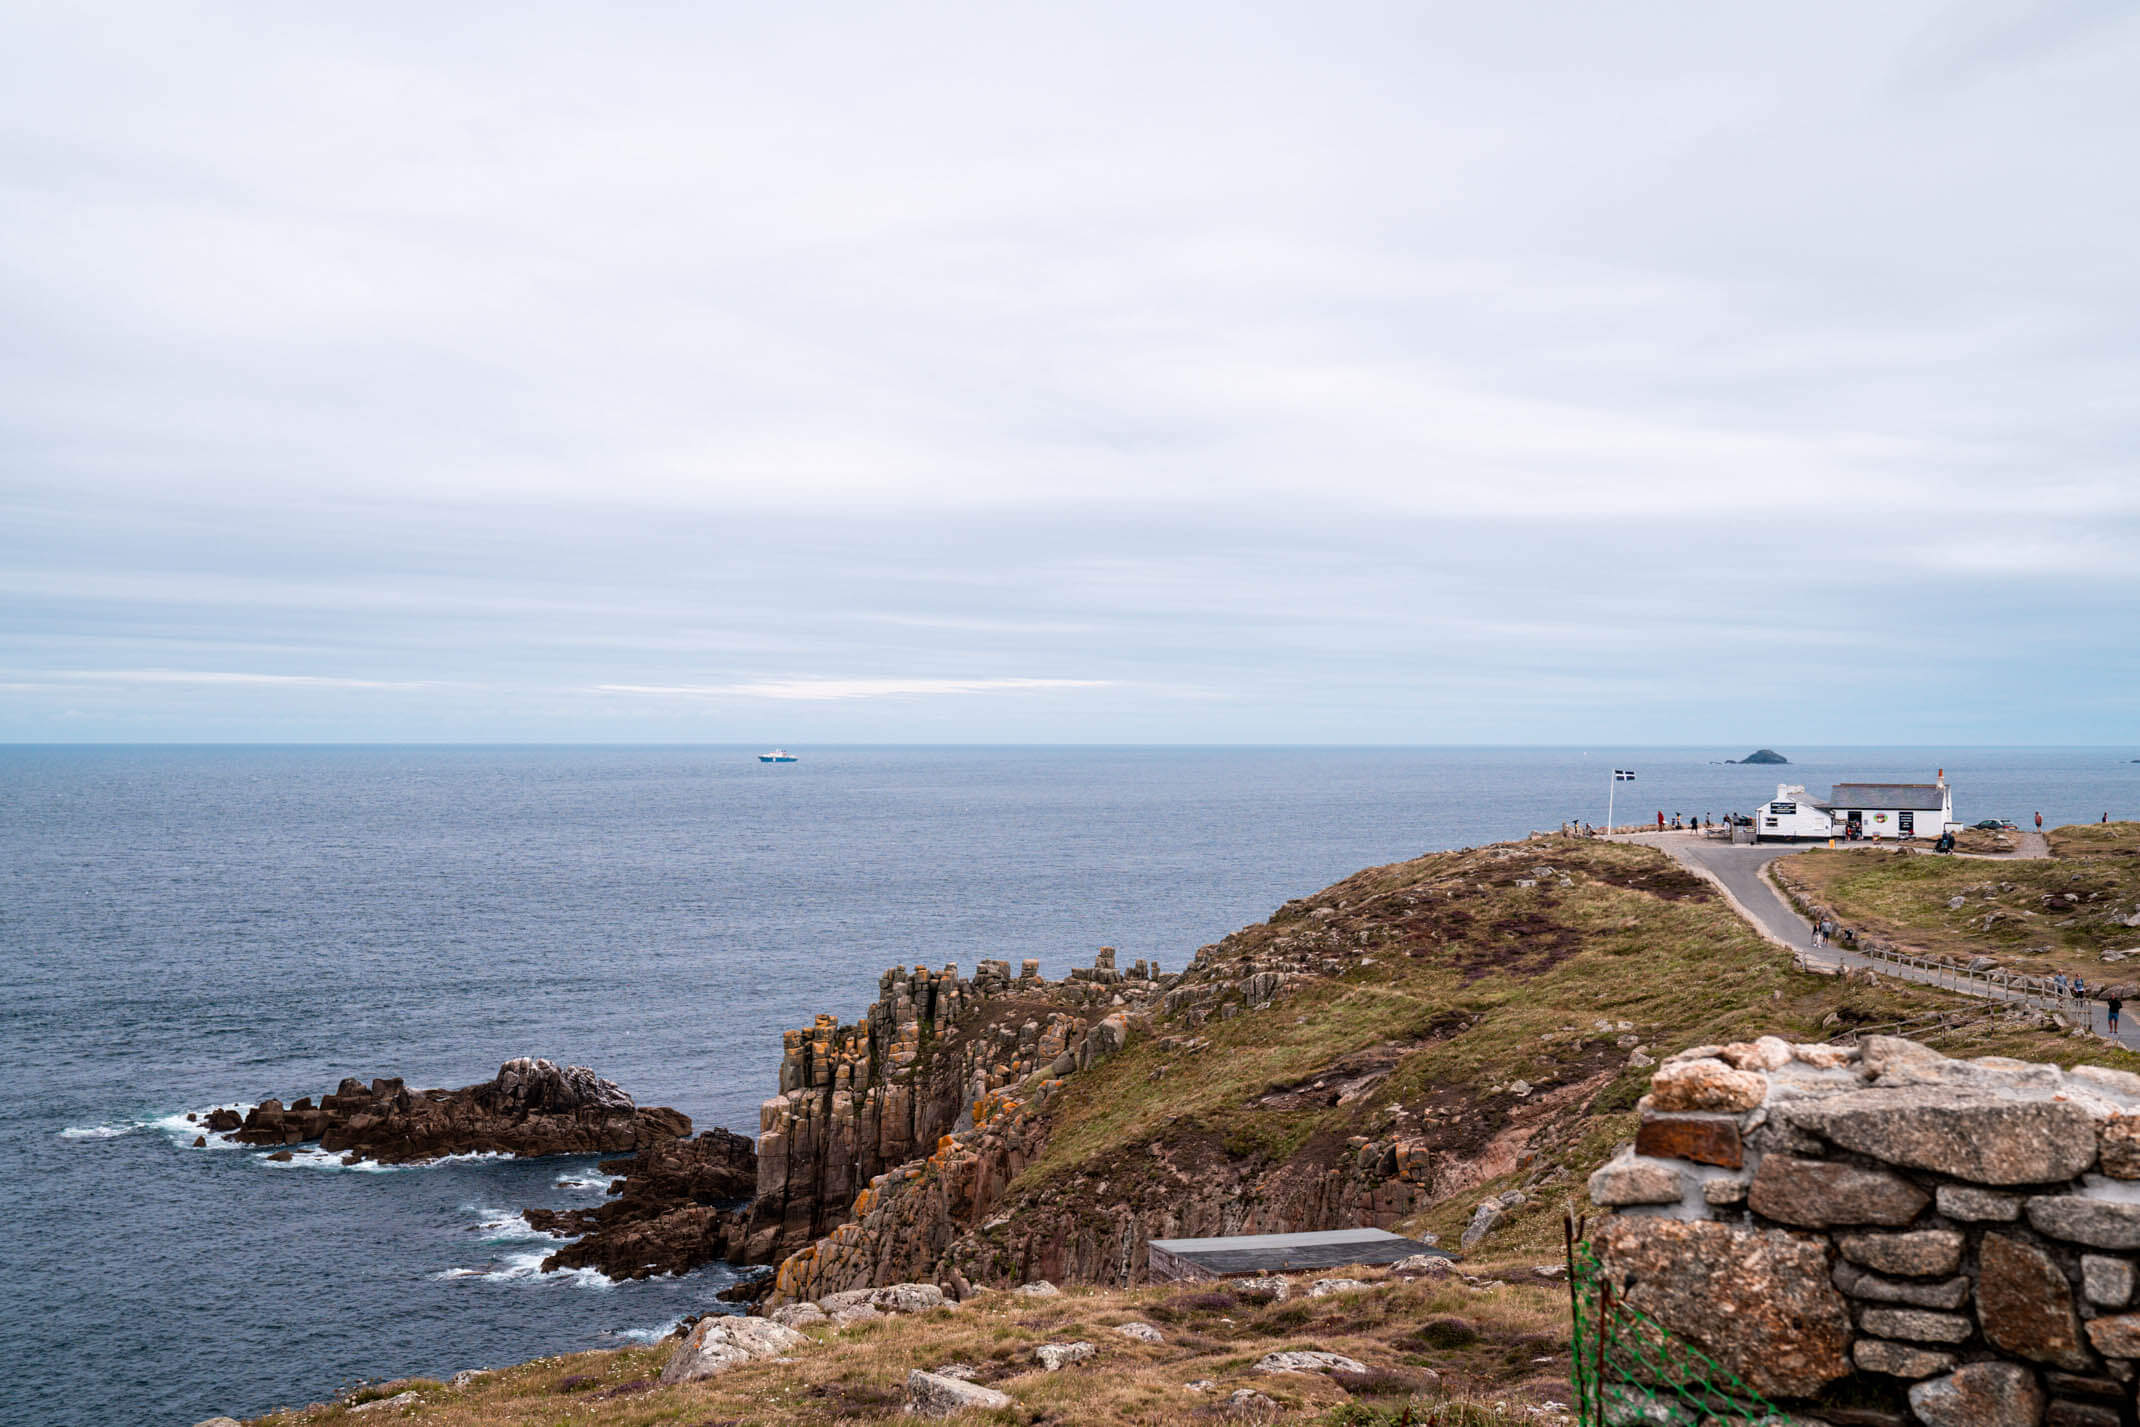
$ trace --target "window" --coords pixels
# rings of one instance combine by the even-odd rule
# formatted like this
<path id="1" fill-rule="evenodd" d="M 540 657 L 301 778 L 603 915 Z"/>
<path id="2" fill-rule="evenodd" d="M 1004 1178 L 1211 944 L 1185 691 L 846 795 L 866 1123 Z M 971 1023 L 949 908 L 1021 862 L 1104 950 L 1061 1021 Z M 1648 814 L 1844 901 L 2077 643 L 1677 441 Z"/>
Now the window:
<path id="1" fill-rule="evenodd" d="M 1795 802 L 1774 802 L 1769 805 L 1769 811 L 1772 815 L 1781 816 L 1791 816 L 1796 814 L 1797 809 Z"/>

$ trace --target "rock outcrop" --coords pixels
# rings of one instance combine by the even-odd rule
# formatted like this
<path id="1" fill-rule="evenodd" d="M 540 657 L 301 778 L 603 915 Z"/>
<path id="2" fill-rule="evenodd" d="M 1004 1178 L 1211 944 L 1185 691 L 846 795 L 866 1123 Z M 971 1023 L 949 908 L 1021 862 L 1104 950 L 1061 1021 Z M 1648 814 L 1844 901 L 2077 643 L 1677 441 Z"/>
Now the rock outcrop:
<path id="1" fill-rule="evenodd" d="M 1793 1420 L 1876 1420 L 1936 1427 L 2127 1423 L 2140 1354 L 2140 1316 L 2130 1312 L 2140 1243 L 2140 1181 L 2116 1149 L 2140 1112 L 2140 1076 L 2085 1065 L 2070 1071 L 1995 1057 L 1956 1061 L 1909 1041 L 1872 1035 L 1856 1048 L 1761 1043 L 1703 1047 L 1669 1059 L 1657 1072 L 1635 1147 L 1594 1174 L 1591 1199 L 1610 1212 L 1591 1239 L 1606 1279 L 1625 1286 L 1623 1302 L 1794 1414 Z M 1688 1087 L 1722 1085 L 1733 1093 L 1704 1099 L 1704 1134 L 1653 1132 L 1653 1125 L 1689 1114 Z"/>
<path id="2" fill-rule="evenodd" d="M 316 1140 L 324 1150 L 387 1163 L 413 1162 L 457 1153 L 492 1152 L 525 1156 L 627 1152 L 690 1133 L 690 1118 L 670 1108 L 640 1108 L 616 1085 L 582 1066 L 560 1067 L 547 1060 L 520 1058 L 505 1063 L 491 1082 L 455 1090 L 408 1090 L 401 1079 L 343 1080 L 336 1092 L 315 1102 L 308 1096 L 285 1106 L 279 1099 L 264 1099 L 241 1119 L 231 1110 L 210 1116 L 209 1127 L 248 1145 L 292 1145 Z"/>
<path id="3" fill-rule="evenodd" d="M 1014 978 L 1007 962 L 983 960 L 969 980 L 954 967 L 887 971 L 866 1017 L 848 1026 L 822 1015 L 811 1029 L 786 1032 L 778 1095 L 761 1106 L 757 1188 L 749 1217 L 747 1261 L 767 1264 L 809 1244 L 859 1214 L 858 1198 L 873 1179 L 932 1154 L 944 1136 L 972 1128 L 984 1102 L 1010 1086 L 1060 1077 L 1117 1051 L 1131 1033 L 1137 1011 L 1157 1001 L 1174 982 L 1140 960 L 1126 973 L 1115 968 L 1112 948 L 1103 948 L 1094 965 L 1051 985 L 1029 959 Z"/>
<path id="4" fill-rule="evenodd" d="M 591 1267 L 614 1279 L 683 1272 L 702 1264 L 741 1257 L 746 1206 L 756 1186 L 756 1155 L 752 1140 L 717 1128 L 692 1139 L 658 1139 L 627 1159 L 602 1161 L 601 1170 L 620 1177 L 611 1187 L 620 1196 L 597 1208 L 563 1211 L 528 1209 L 524 1216 L 535 1229 L 576 1239 L 544 1260 L 543 1270 Z"/>

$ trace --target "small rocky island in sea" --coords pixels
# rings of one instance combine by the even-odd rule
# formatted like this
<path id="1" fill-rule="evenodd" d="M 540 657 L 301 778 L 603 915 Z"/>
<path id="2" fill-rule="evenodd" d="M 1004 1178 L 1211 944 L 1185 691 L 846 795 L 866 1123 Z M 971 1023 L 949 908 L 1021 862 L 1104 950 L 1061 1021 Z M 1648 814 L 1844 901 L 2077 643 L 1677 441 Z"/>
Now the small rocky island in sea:
<path id="1" fill-rule="evenodd" d="M 1787 758 L 1771 749 L 1762 748 L 1739 760 L 1724 760 L 1728 764 L 1747 764 L 1784 765 L 1790 763 Z"/>

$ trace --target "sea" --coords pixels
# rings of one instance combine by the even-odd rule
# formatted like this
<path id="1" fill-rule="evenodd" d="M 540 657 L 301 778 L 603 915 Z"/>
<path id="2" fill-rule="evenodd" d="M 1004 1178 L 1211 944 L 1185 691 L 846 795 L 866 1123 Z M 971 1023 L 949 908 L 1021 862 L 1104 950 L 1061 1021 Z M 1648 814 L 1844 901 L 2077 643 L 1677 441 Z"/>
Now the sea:
<path id="1" fill-rule="evenodd" d="M 353 1384 L 654 1340 L 733 1280 L 725 1267 L 635 1283 L 538 1268 L 547 1247 L 519 1211 L 600 1203 L 606 1183 L 594 1160 L 461 1157 L 417 1167 L 347 1167 L 317 1151 L 277 1164 L 256 1149 L 194 1142 L 206 1109 L 331 1091 L 342 1077 L 404 1076 L 413 1086 L 466 1086 L 522 1054 L 591 1066 L 638 1098 L 750 1134 L 775 1083 L 782 1029 L 864 1012 L 886 967 L 1036 957 L 1057 977 L 1105 945 L 1176 971 L 1202 946 L 1362 867 L 1604 817 L 1610 790 L 1620 821 L 1754 809 L 1783 781 L 1927 780 L 1944 767 L 1960 816 L 2075 821 L 2140 814 L 2140 749 L 1788 749 L 1790 768 L 1725 764 L 1749 748 L 823 747 L 778 766 L 732 747 L 157 746 L 0 746 L 0 1185 L 12 1198 L 1 1224 L 0 1427 L 190 1423 L 326 1399 Z"/>

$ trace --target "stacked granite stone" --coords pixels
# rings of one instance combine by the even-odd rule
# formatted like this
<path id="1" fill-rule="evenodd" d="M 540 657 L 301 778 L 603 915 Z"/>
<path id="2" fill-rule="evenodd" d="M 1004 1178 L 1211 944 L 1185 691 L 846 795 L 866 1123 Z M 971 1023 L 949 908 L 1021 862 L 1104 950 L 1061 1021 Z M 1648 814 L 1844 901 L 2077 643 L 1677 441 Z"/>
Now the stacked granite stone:
<path id="1" fill-rule="evenodd" d="M 2140 1076 L 2099 1067 L 2060 1068 L 1995 1057 L 1957 1061 L 1903 1038 L 1867 1037 L 1861 1046 L 1797 1045 L 1769 1036 L 1754 1042 L 1698 1047 L 1668 1058 L 1655 1072 L 1634 1145 L 1591 1176 L 1592 1202 L 1612 1211 L 1592 1236 L 1603 1267 L 1629 1303 L 1805 1422 L 1848 1427 L 2129 1427 L 2134 1424 L 2140 1309 L 2134 1302 L 2136 1251 L 2140 1251 Z"/>

